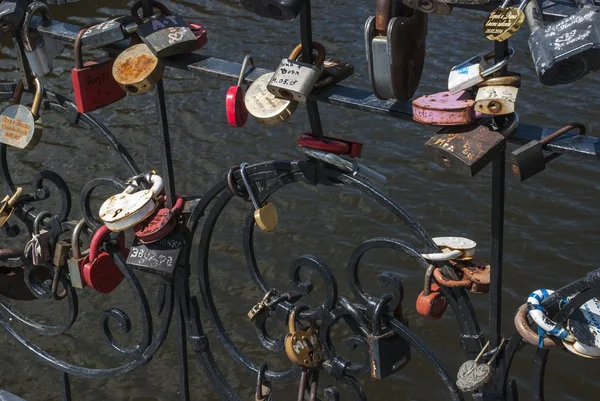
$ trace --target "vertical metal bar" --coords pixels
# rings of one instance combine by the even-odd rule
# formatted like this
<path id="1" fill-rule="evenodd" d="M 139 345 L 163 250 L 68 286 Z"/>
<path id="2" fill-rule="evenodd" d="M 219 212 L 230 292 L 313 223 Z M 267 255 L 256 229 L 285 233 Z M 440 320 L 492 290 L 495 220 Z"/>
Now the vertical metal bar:
<path id="1" fill-rule="evenodd" d="M 162 79 L 156 84 L 156 105 L 159 116 L 159 127 L 161 135 L 163 151 L 162 156 L 162 175 L 166 196 L 166 207 L 170 209 L 173 207 L 175 199 L 175 192 L 174 175 L 170 142 L 170 136 L 169 132 L 167 110 L 163 83 Z"/>
<path id="2" fill-rule="evenodd" d="M 62 392 L 63 393 L 62 398 L 63 401 L 72 401 L 71 390 L 70 382 L 70 378 L 68 374 L 64 372 L 61 372 Z"/>
<path id="3" fill-rule="evenodd" d="M 492 161 L 492 196 L 491 227 L 491 251 L 490 259 L 491 263 L 490 302 L 489 320 L 490 344 L 490 349 L 493 349 L 499 345 L 501 337 L 502 289 L 503 236 L 504 232 L 505 192 L 505 152 L 503 151 Z M 498 62 L 508 55 L 508 40 L 501 42 L 495 42 L 495 62 Z M 507 72 L 505 67 L 498 75 L 503 75 Z M 498 359 L 495 359 L 494 365 L 498 363 Z"/>
<path id="4" fill-rule="evenodd" d="M 141 0 L 142 4 L 142 8 L 143 16 L 146 17 L 150 17 L 153 13 L 153 5 L 152 7 L 153 0 Z"/>
<path id="5" fill-rule="evenodd" d="M 302 51 L 302 59 L 308 63 L 312 63 L 312 25 L 310 0 L 306 0 L 300 12 L 300 20 Z M 312 135 L 318 137 L 323 137 L 323 130 L 317 101 L 309 99 L 308 98 L 306 104 Z"/>
<path id="6" fill-rule="evenodd" d="M 23 42 L 21 38 L 21 31 L 17 30 L 14 30 L 12 36 L 16 54 L 17 54 L 17 60 L 19 64 L 20 75 L 24 85 L 24 90 L 27 91 L 33 90 L 33 77 L 26 57 Z"/>
<path id="7" fill-rule="evenodd" d="M 176 291 L 178 302 L 177 301 L 179 318 L 178 321 L 178 353 L 179 377 L 180 399 L 182 401 L 190 401 L 189 386 L 189 375 L 188 362 L 187 345 L 186 322 L 186 308 L 184 303 L 189 303 L 189 293 L 187 289 L 189 288 L 189 279 L 186 277 L 181 277 L 177 280 L 182 284 L 177 284 Z"/>

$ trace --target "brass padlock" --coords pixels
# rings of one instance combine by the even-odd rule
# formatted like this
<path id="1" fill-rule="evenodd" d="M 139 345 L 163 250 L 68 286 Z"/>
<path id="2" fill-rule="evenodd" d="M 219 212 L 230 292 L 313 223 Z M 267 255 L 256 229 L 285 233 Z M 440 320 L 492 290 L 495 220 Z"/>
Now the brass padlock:
<path id="1" fill-rule="evenodd" d="M 304 368 L 314 369 L 318 367 L 323 358 L 323 351 L 318 340 L 317 330 L 312 328 L 297 330 L 295 325 L 296 307 L 290 313 L 288 320 L 288 328 L 289 332 L 286 336 L 284 342 L 285 351 L 289 359 L 294 363 Z"/>
<path id="2" fill-rule="evenodd" d="M 253 116 L 258 123 L 265 125 L 274 125 L 287 120 L 294 112 L 298 105 L 298 101 L 285 100 L 276 97 L 266 88 L 274 73 L 268 73 L 261 76 L 250 85 L 244 96 L 244 101 L 249 114 Z"/>
<path id="3" fill-rule="evenodd" d="M 18 201 L 22 195 L 23 191 L 21 187 L 18 187 L 13 195 L 9 197 L 8 194 L 0 203 L 0 228 L 7 222 L 14 211 L 14 206 Z"/>
<path id="4" fill-rule="evenodd" d="M 278 215 L 277 210 L 273 203 L 265 202 L 260 206 L 255 196 L 245 173 L 245 169 L 248 164 L 243 162 L 240 166 L 240 173 L 242 180 L 255 209 L 254 214 L 254 218 L 257 225 L 264 231 L 272 231 L 276 228 L 278 221 Z"/>
<path id="5" fill-rule="evenodd" d="M 21 80 L 18 84 L 13 99 L 14 104 L 4 109 L 0 115 L 0 142 L 17 148 L 30 150 L 35 148 L 41 139 L 42 133 L 42 120 L 39 115 L 41 105 L 44 91 L 43 86 L 39 78 L 34 78 L 35 94 L 31 108 L 32 109 L 20 104 L 23 91 L 23 84 Z"/>
<path id="6" fill-rule="evenodd" d="M 163 60 L 156 57 L 146 44 L 141 43 L 131 46 L 120 54 L 115 60 L 112 70 L 113 77 L 126 92 L 132 94 L 140 94 L 150 90 L 161 80 L 164 73 L 165 65 Z"/>

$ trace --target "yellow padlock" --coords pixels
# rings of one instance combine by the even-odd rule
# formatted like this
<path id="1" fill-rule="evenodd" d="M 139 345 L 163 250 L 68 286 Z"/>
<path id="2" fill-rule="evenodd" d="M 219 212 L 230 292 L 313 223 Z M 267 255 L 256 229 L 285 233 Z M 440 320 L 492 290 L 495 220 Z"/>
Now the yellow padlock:
<path id="1" fill-rule="evenodd" d="M 9 197 L 8 194 L 0 203 L 0 227 L 2 227 L 8 220 L 11 216 L 14 211 L 14 206 L 22 196 L 22 188 L 18 187 L 13 195 Z"/>

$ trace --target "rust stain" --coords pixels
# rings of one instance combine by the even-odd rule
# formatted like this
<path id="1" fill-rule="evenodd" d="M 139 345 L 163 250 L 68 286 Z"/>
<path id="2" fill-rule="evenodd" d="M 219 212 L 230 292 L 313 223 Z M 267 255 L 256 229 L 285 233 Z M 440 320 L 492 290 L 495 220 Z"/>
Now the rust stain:
<path id="1" fill-rule="evenodd" d="M 117 70 L 122 81 L 131 82 L 135 82 L 146 77 L 152 73 L 156 65 L 156 58 L 146 54 L 136 56 L 127 58 L 125 61 L 117 66 Z"/>

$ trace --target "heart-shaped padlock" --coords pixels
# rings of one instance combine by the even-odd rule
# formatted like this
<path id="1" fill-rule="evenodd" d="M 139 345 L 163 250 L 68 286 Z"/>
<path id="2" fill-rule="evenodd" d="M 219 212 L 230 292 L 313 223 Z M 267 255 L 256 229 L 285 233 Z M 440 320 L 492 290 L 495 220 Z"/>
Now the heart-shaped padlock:
<path id="1" fill-rule="evenodd" d="M 241 86 L 245 77 L 248 73 L 246 72 L 247 64 L 250 63 L 252 67 L 251 72 L 254 68 L 254 63 L 251 56 L 247 55 L 244 59 L 241 69 L 237 84 L 236 86 L 231 86 L 228 90 L 226 97 L 226 105 L 227 119 L 230 126 L 235 127 L 242 127 L 246 124 L 248 117 L 248 112 L 244 100 L 244 93 Z"/>
<path id="2" fill-rule="evenodd" d="M 101 293 L 109 293 L 116 289 L 124 278 L 123 274 L 110 255 L 106 252 L 100 252 L 100 245 L 102 241 L 111 231 L 105 226 L 101 226 L 93 235 L 90 245 L 90 251 L 81 270 L 81 276 L 83 280 L 88 286 Z M 117 241 L 117 248 L 125 259 L 128 255 L 128 251 L 125 247 L 125 238 L 124 233 L 120 232 Z"/>
<path id="3" fill-rule="evenodd" d="M 177 197 L 175 204 L 171 210 L 165 207 L 161 207 L 147 219 L 134 227 L 135 236 L 139 238 L 141 243 L 146 244 L 152 243 L 160 240 L 173 231 L 177 223 L 177 216 L 179 216 L 183 210 L 184 202 L 183 198 Z M 164 205 L 164 198 L 161 203 Z"/>

